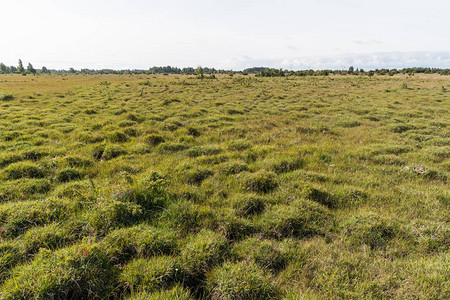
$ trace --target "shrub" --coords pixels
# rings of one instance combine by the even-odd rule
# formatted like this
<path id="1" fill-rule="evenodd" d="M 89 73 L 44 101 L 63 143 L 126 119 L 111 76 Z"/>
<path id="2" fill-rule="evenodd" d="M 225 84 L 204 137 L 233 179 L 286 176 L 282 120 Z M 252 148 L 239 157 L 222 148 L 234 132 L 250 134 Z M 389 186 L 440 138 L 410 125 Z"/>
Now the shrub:
<path id="1" fill-rule="evenodd" d="M 271 172 L 262 171 L 252 174 L 248 174 L 244 179 L 244 188 L 249 191 L 260 193 L 267 193 L 273 190 L 278 187 L 278 182 L 275 174 Z"/>
<path id="2" fill-rule="evenodd" d="M 32 163 L 26 162 L 19 162 L 10 165 L 4 169 L 4 173 L 7 179 L 10 180 L 18 179 L 23 178 L 41 178 L 45 176 L 45 174 L 43 170 L 38 166 Z"/>
<path id="3" fill-rule="evenodd" d="M 83 173 L 76 169 L 70 168 L 64 168 L 66 169 L 59 170 L 56 174 L 56 179 L 60 182 L 66 182 L 78 180 L 82 179 L 84 177 Z"/>
<path id="4" fill-rule="evenodd" d="M 164 142 L 165 142 L 165 140 L 162 136 L 154 134 L 150 134 L 152 135 L 147 135 L 144 140 L 146 143 L 152 146 L 156 146 Z"/>
<path id="5" fill-rule="evenodd" d="M 208 278 L 208 288 L 212 299 L 281 299 L 281 292 L 274 284 L 271 276 L 262 269 L 253 263 L 242 261 L 243 262 L 233 263 L 227 262 L 222 266 L 213 270 L 211 274 Z"/>
<path id="6" fill-rule="evenodd" d="M 278 238 L 283 237 L 288 237 L 292 236 L 301 238 L 316 235 L 322 235 L 331 229 L 333 218 L 332 214 L 327 209 L 321 205 L 307 200 L 297 200 L 290 205 L 275 205 L 262 216 L 261 222 L 261 226 L 264 230 L 266 235 Z"/>
<path id="7" fill-rule="evenodd" d="M 233 203 L 233 207 L 236 211 L 236 213 L 240 216 L 249 216 L 262 213 L 267 205 L 265 204 L 266 200 L 262 197 L 254 195 L 239 195 L 234 199 Z"/>
<path id="8" fill-rule="evenodd" d="M 97 244 L 80 244 L 53 252 L 46 250 L 41 250 L 32 262 L 28 264 L 22 265 L 13 269 L 10 277 L 4 283 L 0 291 L 4 299 L 37 299 L 50 298 L 63 299 L 70 298 L 75 299 L 86 298 L 105 298 L 112 296 L 117 284 L 117 270 L 111 264 L 107 256 Z"/>
<path id="9" fill-rule="evenodd" d="M 14 100 L 14 96 L 11 94 L 0 94 L 0 100 L 3 101 L 9 101 Z"/>
<path id="10" fill-rule="evenodd" d="M 137 259 L 130 262 L 124 269 L 120 276 L 120 281 L 128 288 L 132 290 L 144 289 L 147 291 L 152 291 L 159 288 L 169 287 L 173 283 L 182 279 L 182 270 L 177 258 L 168 256 L 161 256 L 148 259 Z"/>

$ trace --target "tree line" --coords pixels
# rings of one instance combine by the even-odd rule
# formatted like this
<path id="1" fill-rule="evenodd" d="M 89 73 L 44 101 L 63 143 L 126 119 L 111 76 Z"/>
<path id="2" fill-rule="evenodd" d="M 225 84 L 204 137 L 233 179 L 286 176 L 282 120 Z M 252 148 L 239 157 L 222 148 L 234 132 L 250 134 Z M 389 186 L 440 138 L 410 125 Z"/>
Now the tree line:
<path id="1" fill-rule="evenodd" d="M 25 75 L 29 74 L 33 75 L 42 74 L 168 74 L 196 75 L 201 78 L 206 74 L 230 74 L 228 75 L 241 74 L 245 75 L 252 74 L 261 77 L 307 76 L 349 75 L 365 75 L 369 76 L 378 75 L 388 75 L 392 76 L 398 74 L 407 74 L 411 75 L 420 73 L 427 74 L 431 74 L 450 75 L 450 69 L 432 68 L 421 67 L 397 69 L 378 69 L 365 71 L 364 69 L 356 69 L 352 66 L 347 70 L 296 70 L 298 71 L 261 67 L 248 68 L 241 71 L 226 70 L 204 67 L 196 67 L 198 68 L 189 67 L 181 68 L 169 66 L 155 66 L 146 70 L 142 69 L 124 69 L 120 70 L 108 69 L 92 69 L 84 68 L 76 71 L 74 68 L 55 70 L 57 69 L 49 69 L 43 65 L 40 69 L 35 69 L 30 62 L 25 69 L 22 60 L 19 59 L 17 66 L 7 66 L 3 63 L 0 63 L 0 74 L 21 74 Z"/>

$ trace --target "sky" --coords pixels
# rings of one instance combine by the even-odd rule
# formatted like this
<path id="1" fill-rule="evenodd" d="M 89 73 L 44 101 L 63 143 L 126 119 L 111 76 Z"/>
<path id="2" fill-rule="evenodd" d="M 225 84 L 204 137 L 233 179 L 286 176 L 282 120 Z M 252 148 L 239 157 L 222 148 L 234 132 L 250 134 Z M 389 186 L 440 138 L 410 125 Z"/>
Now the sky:
<path id="1" fill-rule="evenodd" d="M 83 68 L 146 69 L 152 66 L 164 66 L 193 67 L 202 66 L 238 70 L 259 66 L 289 69 L 346 69 L 350 66 L 367 69 L 412 67 L 416 66 L 450 68 L 450 0 L 324 0 L 188 0 L 146 0 L 0 0 L 0 61 L 8 65 L 16 65 L 19 58 L 26 64 L 30 61 L 36 69 L 42 66 L 53 69 Z"/>

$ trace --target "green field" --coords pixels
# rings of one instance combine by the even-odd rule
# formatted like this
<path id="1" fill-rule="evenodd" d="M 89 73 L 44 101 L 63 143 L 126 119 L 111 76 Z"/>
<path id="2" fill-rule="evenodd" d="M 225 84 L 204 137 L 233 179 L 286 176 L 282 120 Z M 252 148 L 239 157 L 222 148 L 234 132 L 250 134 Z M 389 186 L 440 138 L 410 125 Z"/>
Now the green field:
<path id="1" fill-rule="evenodd" d="M 0 75 L 0 299 L 96 299 L 308 299 L 353 298 L 448 299 L 450 274 L 449 176 L 450 172 L 450 77 L 435 75 L 292 77 L 270 78 L 225 75 L 203 80 L 188 75 L 44 75 L 38 76 Z"/>

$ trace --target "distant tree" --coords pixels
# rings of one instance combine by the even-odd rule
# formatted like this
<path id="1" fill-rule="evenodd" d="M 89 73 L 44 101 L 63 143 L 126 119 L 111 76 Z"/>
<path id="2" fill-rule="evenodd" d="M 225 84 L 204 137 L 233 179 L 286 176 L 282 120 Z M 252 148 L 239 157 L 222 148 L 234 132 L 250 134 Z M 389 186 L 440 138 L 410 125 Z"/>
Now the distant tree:
<path id="1" fill-rule="evenodd" d="M 44 66 L 41 68 L 41 73 L 44 74 L 49 74 L 50 73 L 48 69 Z"/>
<path id="2" fill-rule="evenodd" d="M 69 70 L 69 73 L 73 74 L 77 72 L 76 71 L 75 69 L 71 67 Z"/>
<path id="3" fill-rule="evenodd" d="M 25 70 L 23 66 L 23 64 L 20 58 L 18 62 L 17 72 L 23 74 L 25 74 Z"/>
<path id="4" fill-rule="evenodd" d="M 7 66 L 2 63 L 0 63 L 0 73 L 2 74 L 6 74 L 8 70 Z"/>
<path id="5" fill-rule="evenodd" d="M 35 75 L 36 75 L 36 71 L 32 65 L 31 63 L 28 63 L 27 69 L 28 73 Z"/>
<path id="6" fill-rule="evenodd" d="M 197 68 L 195 72 L 198 78 L 203 79 L 204 79 L 204 71 L 202 67 L 201 66 L 197 67 Z"/>
<path id="7" fill-rule="evenodd" d="M 348 70 L 349 75 L 350 74 L 353 74 L 354 72 L 354 67 L 352 66 L 350 66 Z"/>

